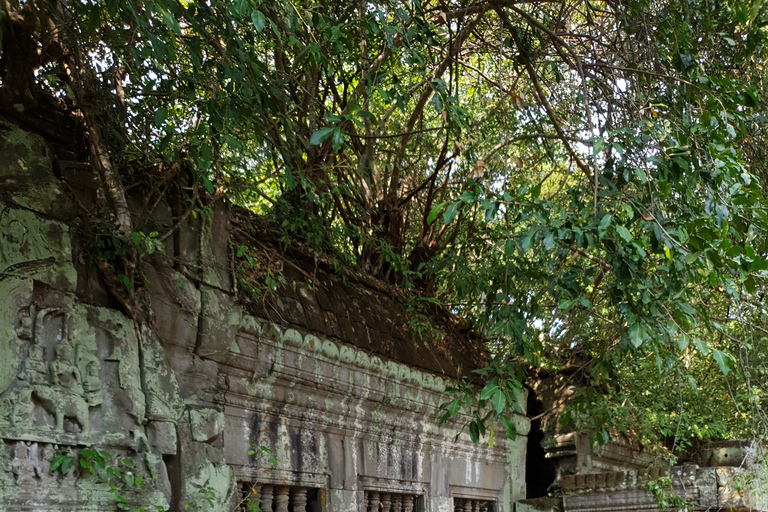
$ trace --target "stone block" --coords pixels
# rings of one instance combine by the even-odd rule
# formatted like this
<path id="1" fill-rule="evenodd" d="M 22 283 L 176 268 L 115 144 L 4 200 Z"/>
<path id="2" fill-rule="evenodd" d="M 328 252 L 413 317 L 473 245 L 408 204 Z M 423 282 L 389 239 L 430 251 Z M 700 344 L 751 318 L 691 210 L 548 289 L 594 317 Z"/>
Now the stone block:
<path id="1" fill-rule="evenodd" d="M 66 221 L 73 219 L 75 214 L 74 202 L 70 194 L 66 193 L 64 186 L 52 173 L 52 155 L 48 145 L 43 138 L 4 121 L 0 119 L 0 201 L 10 206 L 15 206 L 53 218 Z"/>
<path id="2" fill-rule="evenodd" d="M 210 444 L 216 441 L 224 430 L 225 421 L 223 412 L 211 409 L 202 409 L 196 410 L 190 410 L 190 423 L 193 440 Z"/>
<path id="3" fill-rule="evenodd" d="M 142 339 L 141 364 L 146 390 L 147 409 L 146 414 L 148 419 L 176 422 L 180 419 L 184 406 L 176 376 L 167 361 L 166 354 L 155 333 L 145 325 L 141 330 Z"/>
<path id="4" fill-rule="evenodd" d="M 148 265 L 144 270 L 151 302 L 151 308 L 155 318 L 154 329 L 163 344 L 172 344 L 194 349 L 197 341 L 198 333 L 199 315 L 201 311 L 201 294 L 194 282 L 182 274 L 169 267 Z"/>
<path id="5" fill-rule="evenodd" d="M 202 249 L 200 264 L 203 270 L 202 281 L 209 286 L 217 288 L 229 293 L 233 292 L 232 256 L 229 244 L 230 224 L 230 208 L 223 200 L 216 202 L 213 206 L 213 215 L 203 215 L 203 224 Z"/>
<path id="6" fill-rule="evenodd" d="M 70 228 L 63 223 L 42 218 L 31 211 L 0 207 L 0 273 L 19 279 L 34 279 L 42 282 L 53 288 L 68 292 L 75 291 L 77 284 L 77 274 L 72 261 L 73 260 Z"/>
<path id="7" fill-rule="evenodd" d="M 706 509 L 715 508 L 718 506 L 717 501 L 718 494 L 717 479 L 715 468 L 699 468 L 696 473 L 695 485 L 698 490 L 699 496 L 699 503 L 697 508 Z"/>
<path id="8" fill-rule="evenodd" d="M 149 421 L 147 425 L 147 436 L 153 451 L 162 455 L 173 455 L 177 454 L 178 448 L 177 428 L 175 423 L 160 421 Z"/>
<path id="9" fill-rule="evenodd" d="M 242 320 L 243 313 L 241 306 L 237 304 L 234 297 L 215 288 L 201 285 L 201 317 L 200 326 L 195 353 L 201 357 L 219 360 L 225 358 L 231 347 Z"/>

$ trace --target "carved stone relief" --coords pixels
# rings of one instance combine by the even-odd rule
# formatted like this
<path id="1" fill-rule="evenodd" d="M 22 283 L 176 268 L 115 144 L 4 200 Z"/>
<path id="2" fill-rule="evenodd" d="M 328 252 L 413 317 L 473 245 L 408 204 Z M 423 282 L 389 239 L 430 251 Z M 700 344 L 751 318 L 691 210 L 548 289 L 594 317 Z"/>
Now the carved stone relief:
<path id="1" fill-rule="evenodd" d="M 0 418 L 0 430 L 5 438 L 41 441 L 90 444 L 90 408 L 100 406 L 103 401 L 99 359 L 94 352 L 95 346 L 92 332 L 79 333 L 75 326 L 75 312 L 56 309 L 36 310 L 35 306 L 22 308 L 16 330 L 16 336 L 21 355 L 21 360 L 15 380 L 5 392 L 0 405 L 3 414 Z"/>

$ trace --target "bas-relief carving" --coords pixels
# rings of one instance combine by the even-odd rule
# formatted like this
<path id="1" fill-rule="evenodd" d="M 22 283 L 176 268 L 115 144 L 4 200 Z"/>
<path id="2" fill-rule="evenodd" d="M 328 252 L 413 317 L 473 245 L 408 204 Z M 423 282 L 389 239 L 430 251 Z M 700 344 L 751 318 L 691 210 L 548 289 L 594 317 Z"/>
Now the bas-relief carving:
<path id="1" fill-rule="evenodd" d="M 5 438 L 90 444 L 90 418 L 89 409 L 100 406 L 103 401 L 102 383 L 100 377 L 100 362 L 94 352 L 96 348 L 92 330 L 79 333 L 75 326 L 75 312 L 55 309 L 43 309 L 37 312 L 34 306 L 22 309 L 16 332 L 16 337 L 22 355 L 15 381 L 3 392 L 2 407 L 3 414 L 0 418 L 0 433 Z"/>
<path id="2" fill-rule="evenodd" d="M 21 351 L 19 340 L 25 329 L 30 337 L 31 325 L 21 326 L 22 321 L 30 322 L 30 318 L 24 319 L 23 312 L 31 302 L 33 287 L 33 279 L 52 284 L 65 291 L 74 291 L 77 277 L 72 261 L 69 229 L 65 224 L 37 217 L 33 212 L 11 208 L 0 203 L 0 392 L 7 389 L 15 380 Z"/>
<path id="3" fill-rule="evenodd" d="M 234 491 L 234 475 L 222 447 L 236 442 L 225 430 L 229 417 L 221 412 L 221 405 L 234 398 L 244 403 L 242 411 L 252 422 L 254 406 L 274 408 L 291 427 L 281 431 L 287 438 L 278 441 L 287 453 L 282 457 L 301 472 L 315 467 L 318 487 L 326 484 L 327 437 L 313 435 L 318 428 L 330 431 L 344 430 L 357 442 L 356 434 L 375 437 L 366 446 L 392 442 L 387 433 L 394 429 L 408 433 L 405 442 L 420 454 L 425 438 L 438 445 L 443 442 L 424 418 L 436 404 L 422 403 L 427 395 L 433 403 L 444 390 L 444 381 L 392 362 L 386 363 L 350 347 L 278 327 L 270 322 L 241 317 L 231 294 L 204 287 L 203 305 L 191 309 L 203 312 L 202 328 L 190 366 L 204 367 L 205 371 L 190 371 L 191 378 L 178 374 L 187 404 L 182 399 L 175 373 L 170 369 L 163 346 L 148 328 L 137 332 L 132 323 L 117 311 L 74 304 L 76 276 L 72 262 L 69 228 L 60 222 L 42 219 L 30 211 L 9 209 L 0 204 L 0 436 L 6 444 L 6 469 L 0 460 L 0 510 L 7 502 L 6 478 L 24 486 L 45 477 L 44 486 L 65 484 L 73 488 L 87 480 L 73 471 L 65 477 L 49 472 L 50 459 L 65 447 L 74 456 L 82 446 L 93 444 L 122 452 L 130 451 L 136 459 L 145 461 L 136 467 L 144 476 L 154 473 L 170 483 L 162 455 L 178 456 L 175 469 L 182 478 L 182 495 L 193 499 L 201 488 L 215 487 L 223 499 Z M 382 466 L 383 475 L 399 475 L 409 479 L 425 471 L 415 458 L 406 460 L 398 450 L 383 452 L 376 463 Z M 231 357 L 238 375 L 250 375 L 238 384 L 245 392 L 235 397 L 228 393 L 236 375 L 218 372 L 219 359 Z M 65 296 L 33 303 L 33 280 Z M 279 376 L 281 396 L 262 400 L 248 386 L 269 387 Z M 339 456 L 355 458 L 349 461 L 350 483 L 357 475 L 356 446 Z M 308 375 L 325 391 L 311 391 L 296 385 Z M 251 345 L 246 334 L 273 342 Z M 78 510 L 97 510 L 88 504 L 76 502 Z M 158 317 L 160 325 L 170 319 Z M 393 470 L 402 466 L 404 475 Z"/>
<path id="4" fill-rule="evenodd" d="M 0 204 L 0 282 L 10 279 L 39 279 L 66 291 L 74 291 L 77 280 L 77 275 L 73 265 L 69 227 L 63 223 L 40 218 L 30 211 L 14 209 Z"/>
<path id="5" fill-rule="evenodd" d="M 174 372 L 170 370 L 164 351 L 154 331 L 143 325 L 141 332 L 142 344 L 141 361 L 145 383 L 146 405 L 146 415 L 148 420 L 162 421 L 176 423 L 180 418 L 184 409 L 184 405 L 180 395 L 179 385 Z"/>

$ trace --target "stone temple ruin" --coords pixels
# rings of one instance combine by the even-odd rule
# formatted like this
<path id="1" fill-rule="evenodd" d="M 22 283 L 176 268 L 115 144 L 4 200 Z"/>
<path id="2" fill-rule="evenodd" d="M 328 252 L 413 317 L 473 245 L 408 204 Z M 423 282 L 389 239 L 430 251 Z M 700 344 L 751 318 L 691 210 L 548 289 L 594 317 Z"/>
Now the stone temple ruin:
<path id="1" fill-rule="evenodd" d="M 262 510 L 278 512 L 362 511 L 417 512 L 437 511 L 510 512 L 515 501 L 525 497 L 525 447 L 529 421 L 522 415 L 516 418 L 517 440 L 474 445 L 459 421 L 438 427 L 438 406 L 450 400 L 445 388 L 450 379 L 482 364 L 486 355 L 475 350 L 460 327 L 444 321 L 445 342 L 436 345 L 411 335 L 405 308 L 384 289 L 350 278 L 343 282 L 317 262 L 289 263 L 281 271 L 288 283 L 300 283 L 247 306 L 237 301 L 230 240 L 232 208 L 219 204 L 211 215 L 192 217 L 165 244 L 165 249 L 144 260 L 151 321 L 138 325 L 123 314 L 101 282 L 78 223 L 77 207 L 95 204 L 94 175 L 86 166 L 68 161 L 42 138 L 2 120 L 0 130 L 0 439 L 5 455 L 0 461 L 0 511 L 100 511 L 125 509 L 246 511 L 244 498 L 260 496 Z M 161 201 L 151 214 L 160 233 L 174 225 L 173 206 Z M 310 273 L 323 285 L 310 289 L 302 275 Z"/>
<path id="2" fill-rule="evenodd" d="M 95 204 L 94 174 L 59 146 L 0 119 L 0 442 L 6 455 L 0 461 L 0 511 L 104 511 L 121 509 L 247 511 L 246 498 L 258 497 L 265 512 L 531 512 L 535 510 L 594 512 L 654 511 L 659 509 L 644 484 L 667 471 L 627 447 L 610 443 L 593 451 L 583 435 L 516 416 L 517 438 L 512 442 L 498 435 L 493 446 L 472 443 L 460 420 L 438 427 L 438 406 L 449 401 L 446 384 L 470 369 L 483 366 L 486 358 L 463 327 L 448 317 L 434 320 L 446 337 L 437 344 L 412 335 L 405 308 L 383 285 L 350 275 L 345 281 L 335 276 L 327 264 L 306 258 L 280 262 L 279 272 L 289 285 L 250 303 L 238 299 L 232 243 L 234 209 L 220 204 L 208 215 L 187 218 L 161 251 L 144 260 L 150 321 L 137 325 L 124 314 L 102 283 L 77 217 L 78 207 Z M 675 491 L 695 501 L 695 510 L 751 510 L 750 498 L 733 484 L 738 470 L 719 459 L 702 466 L 688 465 L 670 469 Z M 178 221 L 177 206 L 161 200 L 148 215 L 162 234 Z M 556 403 L 556 393 L 536 389 L 539 399 Z M 521 410 L 534 402 L 522 395 Z M 322 286 L 307 286 L 307 275 Z M 277 251 L 263 245 L 264 254 Z"/>

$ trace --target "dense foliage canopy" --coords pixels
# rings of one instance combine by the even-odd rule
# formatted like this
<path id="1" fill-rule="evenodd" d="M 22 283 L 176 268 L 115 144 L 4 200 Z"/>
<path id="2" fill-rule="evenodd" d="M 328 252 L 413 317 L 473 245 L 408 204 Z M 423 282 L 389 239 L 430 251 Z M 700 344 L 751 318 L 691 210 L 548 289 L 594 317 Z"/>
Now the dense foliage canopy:
<path id="1" fill-rule="evenodd" d="M 142 215 L 128 210 L 126 186 L 147 187 L 149 205 L 180 179 L 195 191 L 185 215 L 223 196 L 270 219 L 287 244 L 299 242 L 324 255 L 341 269 L 351 268 L 401 287 L 417 313 L 441 304 L 487 335 L 495 358 L 482 393 L 462 395 L 446 409 L 449 416 L 462 408 L 474 415 L 469 433 L 480 438 L 505 419 L 526 371 L 567 374 L 578 391 L 569 418 L 606 440 L 613 435 L 641 441 L 670 438 L 675 448 L 697 439 L 767 435 L 765 383 L 768 332 L 764 314 L 768 213 L 761 185 L 767 178 L 763 137 L 765 121 L 763 82 L 768 7 L 760 0 L 427 0 L 398 1 L 210 0 L 12 0 L 3 7 L 2 105 L 6 111 L 34 111 L 41 89 L 63 99 L 82 118 L 89 137 L 92 166 L 100 173 L 122 262 L 106 262 L 125 289 L 115 289 L 127 310 L 137 314 L 138 257 L 155 243 Z"/>

